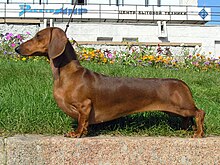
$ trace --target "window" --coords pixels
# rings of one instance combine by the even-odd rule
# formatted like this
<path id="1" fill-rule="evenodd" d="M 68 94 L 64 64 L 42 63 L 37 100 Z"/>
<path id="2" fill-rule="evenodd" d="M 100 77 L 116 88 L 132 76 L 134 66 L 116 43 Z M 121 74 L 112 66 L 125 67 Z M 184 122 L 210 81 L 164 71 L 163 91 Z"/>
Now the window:
<path id="1" fill-rule="evenodd" d="M 113 39 L 113 37 L 97 37 L 97 41 L 102 41 L 107 42 L 105 41 L 111 42 Z"/>
<path id="2" fill-rule="evenodd" d="M 119 0 L 116 0 L 116 5 L 119 6 Z"/>
<path id="3" fill-rule="evenodd" d="M 124 5 L 124 0 L 116 0 L 116 6 Z"/>
<path id="4" fill-rule="evenodd" d="M 145 0 L 145 6 L 148 6 L 149 5 L 149 1 L 147 0 Z"/>
<path id="5" fill-rule="evenodd" d="M 167 32 L 166 21 L 162 21 L 161 23 L 161 21 L 157 21 L 158 27 L 158 37 L 160 38 L 164 38 L 168 37 Z"/>
<path id="6" fill-rule="evenodd" d="M 85 5 L 86 4 L 86 0 L 77 0 L 77 4 L 81 5 Z M 72 0 L 72 5 L 74 2 L 74 0 Z"/>
<path id="7" fill-rule="evenodd" d="M 138 38 L 126 37 L 125 37 L 121 39 L 123 40 L 121 41 L 126 42 L 138 42 Z"/>
<path id="8" fill-rule="evenodd" d="M 157 6 L 160 7 L 161 5 L 161 0 L 157 0 Z"/>
<path id="9" fill-rule="evenodd" d="M 216 56 L 220 54 L 220 41 L 215 41 L 215 54 Z"/>

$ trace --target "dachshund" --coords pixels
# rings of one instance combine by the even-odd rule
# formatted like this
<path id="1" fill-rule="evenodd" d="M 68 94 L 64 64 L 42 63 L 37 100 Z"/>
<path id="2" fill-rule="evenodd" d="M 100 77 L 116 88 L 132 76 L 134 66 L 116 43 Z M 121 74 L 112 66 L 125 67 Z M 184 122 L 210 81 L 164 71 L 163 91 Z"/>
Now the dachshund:
<path id="1" fill-rule="evenodd" d="M 19 46 L 15 48 L 15 51 L 21 55 L 26 56 L 47 56 L 50 61 L 54 82 L 53 93 L 56 102 L 59 108 L 72 118 L 78 120 L 78 125 L 76 130 L 65 134 L 66 137 L 76 137 L 76 138 L 87 135 L 88 129 L 88 125 L 100 123 L 108 121 L 131 114 L 148 111 L 161 111 L 182 116 L 187 122 L 191 119 L 195 119 L 195 132 L 193 136 L 199 138 L 204 136 L 204 122 L 205 112 L 202 110 L 197 108 L 195 104 L 190 90 L 186 83 L 178 79 L 166 78 L 128 78 L 110 77 L 89 70 L 80 65 L 75 51 L 63 30 L 57 27 L 50 27 L 40 31 L 31 39 L 23 43 Z"/>

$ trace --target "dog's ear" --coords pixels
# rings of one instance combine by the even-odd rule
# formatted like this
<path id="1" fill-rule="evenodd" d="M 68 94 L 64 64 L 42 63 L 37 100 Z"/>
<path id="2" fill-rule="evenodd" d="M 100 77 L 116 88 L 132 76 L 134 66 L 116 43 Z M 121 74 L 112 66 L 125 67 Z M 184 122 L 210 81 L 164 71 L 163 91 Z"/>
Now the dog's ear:
<path id="1" fill-rule="evenodd" d="M 64 51 L 68 40 L 66 36 L 65 32 L 58 28 L 55 28 L 51 30 L 51 38 L 48 49 L 48 55 L 50 59 L 54 59 L 62 54 Z"/>

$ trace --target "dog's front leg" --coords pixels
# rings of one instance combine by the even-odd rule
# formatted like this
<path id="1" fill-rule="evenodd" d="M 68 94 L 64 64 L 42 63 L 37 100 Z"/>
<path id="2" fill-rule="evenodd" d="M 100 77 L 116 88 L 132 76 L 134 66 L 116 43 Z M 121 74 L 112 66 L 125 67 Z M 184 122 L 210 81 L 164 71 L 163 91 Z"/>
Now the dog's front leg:
<path id="1" fill-rule="evenodd" d="M 82 104 L 80 103 L 77 104 L 76 109 L 77 109 L 79 113 L 78 118 L 78 126 L 76 130 L 77 131 L 67 133 L 66 135 L 65 133 L 65 137 L 71 137 L 78 138 L 82 136 L 87 134 L 88 130 L 87 132 L 88 125 L 88 121 L 91 109 L 91 100 L 87 99 L 88 100 L 85 100 Z"/>

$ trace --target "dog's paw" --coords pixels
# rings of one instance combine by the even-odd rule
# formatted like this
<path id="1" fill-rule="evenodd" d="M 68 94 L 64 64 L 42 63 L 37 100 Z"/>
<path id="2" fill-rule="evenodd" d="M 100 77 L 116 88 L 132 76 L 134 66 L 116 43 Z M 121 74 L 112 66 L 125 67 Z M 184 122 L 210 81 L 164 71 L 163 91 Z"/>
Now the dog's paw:
<path id="1" fill-rule="evenodd" d="M 81 136 L 81 134 L 79 133 L 74 132 L 70 132 L 65 134 L 64 133 L 64 137 L 75 138 L 80 138 Z"/>
<path id="2" fill-rule="evenodd" d="M 193 136 L 193 138 L 203 138 L 204 137 L 204 133 L 203 132 L 199 133 L 196 132 Z"/>

